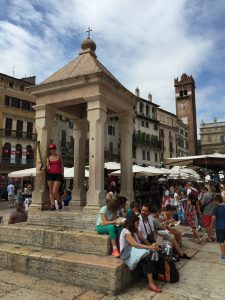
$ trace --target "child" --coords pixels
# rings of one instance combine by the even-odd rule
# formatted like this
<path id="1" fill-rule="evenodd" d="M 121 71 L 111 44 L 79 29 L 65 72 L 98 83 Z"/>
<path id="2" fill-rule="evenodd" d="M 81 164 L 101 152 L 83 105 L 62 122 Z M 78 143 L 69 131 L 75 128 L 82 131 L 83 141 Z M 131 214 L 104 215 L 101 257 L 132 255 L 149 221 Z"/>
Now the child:
<path id="1" fill-rule="evenodd" d="M 117 213 L 118 217 L 124 217 L 125 219 L 126 215 L 126 206 L 127 198 L 123 196 L 119 196 L 117 199 L 117 202 L 119 206 L 118 211 Z"/>
<path id="2" fill-rule="evenodd" d="M 97 220 L 96 225 L 96 231 L 100 234 L 109 234 L 109 235 L 113 249 L 112 254 L 116 258 L 120 256 L 120 254 L 117 248 L 116 243 L 116 238 L 119 238 L 120 234 L 122 230 L 122 226 L 116 222 L 117 215 L 117 211 L 119 207 L 117 200 L 115 200 L 110 197 L 106 200 L 106 205 L 100 209 Z"/>
<path id="3" fill-rule="evenodd" d="M 192 228 L 192 232 L 193 236 L 192 241 L 195 241 L 195 238 L 197 238 L 198 242 L 199 243 L 203 242 L 202 241 L 199 234 L 198 229 L 197 231 L 198 225 L 198 219 L 196 211 L 196 201 L 195 197 L 191 192 L 188 196 L 185 215 L 186 217 L 186 225 L 190 226 Z"/>
<path id="4" fill-rule="evenodd" d="M 132 217 L 130 216 L 135 214 L 138 215 L 139 215 L 139 203 L 135 201 L 132 201 L 130 204 L 130 209 L 129 207 L 127 211 L 126 218 Z"/>
<path id="5" fill-rule="evenodd" d="M 216 224 L 216 232 L 217 242 L 220 243 L 221 255 L 221 259 L 224 260 L 225 260 L 225 202 L 222 197 L 221 195 L 216 195 L 215 200 L 217 203 L 218 201 L 218 206 L 215 208 L 213 216 L 212 217 L 211 226 L 212 230 L 215 222 Z"/>

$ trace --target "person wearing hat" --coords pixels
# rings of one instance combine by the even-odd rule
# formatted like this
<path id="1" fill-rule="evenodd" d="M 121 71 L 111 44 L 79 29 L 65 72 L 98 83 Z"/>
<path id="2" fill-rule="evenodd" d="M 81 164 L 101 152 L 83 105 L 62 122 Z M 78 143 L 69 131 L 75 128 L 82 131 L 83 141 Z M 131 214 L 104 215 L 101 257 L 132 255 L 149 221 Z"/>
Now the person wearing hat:
<path id="1" fill-rule="evenodd" d="M 49 150 L 50 154 L 48 158 L 47 159 L 46 167 L 47 171 L 47 182 L 49 190 L 51 205 L 50 210 L 55 210 L 56 209 L 55 204 L 55 200 L 57 200 L 59 209 L 62 209 L 62 203 L 59 191 L 60 186 L 63 180 L 64 170 L 63 162 L 61 156 L 56 153 L 56 145 L 54 144 L 49 144 Z"/>

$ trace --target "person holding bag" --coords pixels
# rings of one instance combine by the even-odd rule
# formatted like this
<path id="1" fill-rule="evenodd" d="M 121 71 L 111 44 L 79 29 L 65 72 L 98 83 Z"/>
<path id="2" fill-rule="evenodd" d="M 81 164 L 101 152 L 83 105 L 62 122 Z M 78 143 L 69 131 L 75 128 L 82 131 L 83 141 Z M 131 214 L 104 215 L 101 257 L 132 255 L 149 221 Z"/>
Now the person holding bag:
<path id="1" fill-rule="evenodd" d="M 124 228 L 121 233 L 120 238 L 120 253 L 121 253 L 120 257 L 128 267 L 131 270 L 135 269 L 138 264 L 140 264 L 144 273 L 147 277 L 148 281 L 148 289 L 157 293 L 161 293 L 162 291 L 160 287 L 158 287 L 153 278 L 154 271 L 155 273 L 158 254 L 159 247 L 154 243 L 151 245 L 146 245 L 139 243 L 143 239 L 141 235 L 138 231 L 139 223 L 139 218 L 137 215 L 133 215 L 128 219 L 127 219 L 124 225 Z"/>
<path id="2" fill-rule="evenodd" d="M 61 156 L 56 153 L 56 145 L 54 144 L 49 144 L 48 148 L 50 153 L 49 157 L 47 158 L 46 169 L 47 174 L 46 175 L 47 182 L 49 190 L 51 205 L 50 210 L 53 210 L 52 211 L 56 209 L 55 204 L 55 200 L 59 201 L 58 202 L 58 208 L 62 210 L 62 203 L 61 198 L 59 192 L 60 185 L 61 185 L 63 181 L 64 169 L 63 162 Z"/>

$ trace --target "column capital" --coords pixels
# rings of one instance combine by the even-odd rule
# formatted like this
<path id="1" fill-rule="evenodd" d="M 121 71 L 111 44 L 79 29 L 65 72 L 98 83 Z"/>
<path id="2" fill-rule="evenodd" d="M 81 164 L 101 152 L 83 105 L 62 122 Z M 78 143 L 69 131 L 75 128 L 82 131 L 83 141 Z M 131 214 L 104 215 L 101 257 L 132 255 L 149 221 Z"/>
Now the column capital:
<path id="1" fill-rule="evenodd" d="M 129 111 L 119 113 L 118 115 L 119 119 L 119 122 L 125 122 L 126 119 L 126 121 L 132 119 L 132 123 L 133 121 L 134 116 L 135 118 L 135 112 L 133 110 L 129 110 Z"/>

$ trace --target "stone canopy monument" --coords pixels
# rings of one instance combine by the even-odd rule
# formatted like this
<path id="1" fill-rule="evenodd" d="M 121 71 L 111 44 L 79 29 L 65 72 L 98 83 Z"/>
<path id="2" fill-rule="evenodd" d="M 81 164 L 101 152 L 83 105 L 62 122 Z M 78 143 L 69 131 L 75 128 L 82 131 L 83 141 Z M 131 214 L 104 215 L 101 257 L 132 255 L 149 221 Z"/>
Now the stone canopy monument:
<path id="1" fill-rule="evenodd" d="M 39 85 L 31 87 L 31 92 L 36 98 L 36 122 L 37 138 L 41 148 L 36 163 L 37 173 L 35 181 L 35 189 L 32 196 L 32 204 L 29 210 L 28 223 L 23 223 L 0 226 L 0 266 L 9 269 L 40 277 L 69 283 L 111 294 L 116 294 L 132 281 L 133 275 L 123 263 L 111 256 L 111 244 L 108 235 L 100 235 L 95 232 L 96 215 L 99 208 L 105 204 L 104 183 L 104 130 L 107 117 L 114 116 L 119 117 L 119 131 L 121 142 L 121 194 L 127 197 L 131 202 L 133 195 L 132 157 L 133 108 L 136 104 L 136 96 L 127 90 L 97 59 L 95 42 L 89 37 L 82 42 L 80 55 Z M 46 188 L 45 173 L 41 168 L 42 162 L 46 161 L 48 144 L 51 138 L 51 132 L 54 116 L 61 111 L 67 113 L 73 122 L 74 138 L 74 183 L 71 202 L 68 208 L 61 211 L 48 211 L 48 192 Z M 84 149 L 87 136 L 89 126 L 89 189 L 86 196 L 84 191 L 83 182 L 85 171 L 85 153 Z"/>
<path id="2" fill-rule="evenodd" d="M 42 160 L 46 162 L 48 144 L 51 138 L 51 130 L 53 117 L 56 111 L 61 111 L 69 114 L 70 118 L 73 122 L 74 136 L 74 182 L 70 206 L 83 207 L 86 209 L 98 209 L 105 204 L 104 179 L 104 150 L 105 124 L 107 117 L 117 116 L 119 120 L 119 131 L 121 142 L 121 195 L 126 196 L 130 201 L 133 200 L 132 150 L 132 145 L 133 123 L 134 113 L 133 108 L 136 104 L 136 97 L 121 84 L 97 59 L 96 52 L 96 44 L 90 37 L 90 30 L 88 36 L 81 44 L 81 50 L 78 57 L 74 59 L 40 84 L 30 88 L 31 94 L 36 97 L 35 116 L 37 135 L 37 139 L 40 144 L 40 148 L 42 155 Z M 37 155 L 37 171 L 35 189 L 29 219 L 32 219 L 33 213 L 40 211 L 45 210 L 47 193 L 46 194 L 45 173 L 40 168 L 40 159 Z M 89 188 L 86 196 L 85 193 L 83 183 L 85 172 L 85 144 L 87 137 L 88 127 L 89 129 Z"/>

